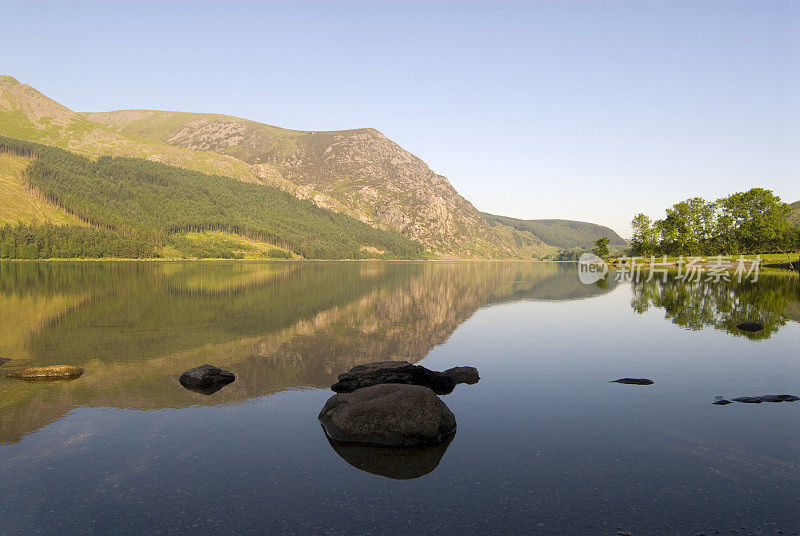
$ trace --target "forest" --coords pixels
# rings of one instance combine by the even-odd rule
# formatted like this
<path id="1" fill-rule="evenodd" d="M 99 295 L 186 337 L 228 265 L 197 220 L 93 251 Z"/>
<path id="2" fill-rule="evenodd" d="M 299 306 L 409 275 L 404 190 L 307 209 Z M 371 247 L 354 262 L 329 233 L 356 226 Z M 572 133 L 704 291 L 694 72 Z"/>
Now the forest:
<path id="1" fill-rule="evenodd" d="M 635 256 L 644 255 L 725 255 L 793 252 L 800 249 L 800 229 L 791 225 L 788 218 L 792 209 L 770 190 L 761 188 L 754 188 L 745 192 L 738 192 L 712 202 L 696 197 L 675 204 L 666 210 L 665 218 L 654 221 L 644 214 L 637 214 L 631 222 L 633 233 L 631 243 L 631 254 Z"/>
<path id="2" fill-rule="evenodd" d="M 397 232 L 376 229 L 349 216 L 324 209 L 273 187 L 249 183 L 226 177 L 201 173 L 136 158 L 102 157 L 95 161 L 56 148 L 0 136 L 0 151 L 30 158 L 31 163 L 26 172 L 27 187 L 31 193 L 73 214 L 92 227 L 10 226 L 3 227 L 3 258 L 94 257 L 119 257 L 136 258 L 157 256 L 159 248 L 177 238 L 182 233 L 200 231 L 224 231 L 267 243 L 310 259 L 356 259 L 364 257 L 401 258 L 420 258 L 424 247 Z M 365 245 L 383 253 L 364 252 Z"/>

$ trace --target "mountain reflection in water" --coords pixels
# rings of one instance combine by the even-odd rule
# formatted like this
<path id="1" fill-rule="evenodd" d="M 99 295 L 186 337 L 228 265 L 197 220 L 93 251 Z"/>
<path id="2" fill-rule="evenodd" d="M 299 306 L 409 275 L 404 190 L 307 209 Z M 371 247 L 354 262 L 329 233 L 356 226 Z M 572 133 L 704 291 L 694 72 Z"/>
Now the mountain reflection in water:
<path id="1" fill-rule="evenodd" d="M 235 402 L 293 388 L 330 386 L 339 374 L 360 363 L 397 359 L 418 362 L 435 346 L 446 342 L 452 332 L 482 306 L 520 300 L 575 300 L 600 295 L 613 289 L 580 284 L 573 265 L 550 263 L 280 263 L 0 263 L 0 312 L 4 328 L 0 338 L 0 355 L 14 359 L 10 366 L 73 364 L 87 370 L 79 383 L 61 384 L 46 390 L 0 378 L 4 396 L 0 402 L 0 442 L 13 442 L 80 406 L 155 409 Z M 236 381 L 210 397 L 181 388 L 176 379 L 184 370 L 207 362 L 236 373 Z"/>

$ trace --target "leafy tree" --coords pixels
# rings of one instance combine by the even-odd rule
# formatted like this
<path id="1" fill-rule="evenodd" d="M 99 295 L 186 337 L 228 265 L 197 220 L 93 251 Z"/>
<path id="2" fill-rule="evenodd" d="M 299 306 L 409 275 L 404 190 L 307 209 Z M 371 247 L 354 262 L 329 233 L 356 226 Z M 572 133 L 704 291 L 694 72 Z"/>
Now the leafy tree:
<path id="1" fill-rule="evenodd" d="M 609 253 L 608 245 L 609 241 L 608 237 L 603 236 L 595 241 L 594 244 L 593 253 L 598 256 L 601 257 L 607 256 Z"/>

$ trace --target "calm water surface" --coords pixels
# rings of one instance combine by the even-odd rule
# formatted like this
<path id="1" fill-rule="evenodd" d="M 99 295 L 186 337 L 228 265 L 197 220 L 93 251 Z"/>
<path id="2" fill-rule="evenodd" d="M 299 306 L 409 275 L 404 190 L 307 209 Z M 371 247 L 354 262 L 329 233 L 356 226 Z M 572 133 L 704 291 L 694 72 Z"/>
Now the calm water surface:
<path id="1" fill-rule="evenodd" d="M 0 377 L 0 534 L 476 534 L 663 535 L 800 533 L 800 403 L 710 405 L 715 395 L 800 394 L 800 290 L 796 279 L 763 277 L 756 283 L 617 283 L 581 285 L 574 265 L 535 263 L 172 263 L 0 264 L 0 356 L 14 359 L 2 368 L 67 363 L 87 369 L 81 379 L 41 385 Z M 483 377 L 476 386 L 461 385 L 443 399 L 458 418 L 458 432 L 448 446 L 412 451 L 332 447 L 315 419 L 337 375 L 358 363 L 403 358 L 435 369 L 474 364 Z M 209 397 L 183 389 L 176 379 L 183 370 L 208 362 L 236 373 L 237 381 Z M 760 334 L 744 335 L 733 327 L 743 320 L 759 320 L 768 327 Z M 606 382 L 624 376 L 652 378 L 653 386 L 629 386 Z"/>

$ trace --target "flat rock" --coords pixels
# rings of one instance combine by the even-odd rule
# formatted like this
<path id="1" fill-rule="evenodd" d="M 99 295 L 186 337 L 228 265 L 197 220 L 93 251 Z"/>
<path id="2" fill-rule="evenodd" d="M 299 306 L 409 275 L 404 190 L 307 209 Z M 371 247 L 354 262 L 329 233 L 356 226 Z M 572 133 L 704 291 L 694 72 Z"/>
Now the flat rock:
<path id="1" fill-rule="evenodd" d="M 750 397 L 746 396 L 744 397 L 737 397 L 732 399 L 733 401 L 743 403 L 749 403 L 758 404 L 763 402 L 762 398 L 756 397 Z"/>
<path id="2" fill-rule="evenodd" d="M 73 379 L 79 377 L 84 373 L 84 369 L 75 366 L 67 365 L 51 365 L 53 366 L 35 367 L 31 367 L 17 370 L 7 373 L 5 377 L 27 380 L 46 380 Z"/>
<path id="3" fill-rule="evenodd" d="M 332 448 L 342 459 L 352 466 L 362 471 L 392 479 L 404 480 L 417 478 L 433 472 L 439 464 L 454 436 L 452 433 L 437 444 L 413 447 L 395 447 L 362 445 L 358 444 L 337 442 L 328 438 Z"/>
<path id="4" fill-rule="evenodd" d="M 757 397 L 764 402 L 770 402 L 774 403 L 785 402 L 794 402 L 800 400 L 800 397 L 798 397 L 793 395 L 784 394 L 780 395 L 765 395 Z"/>
<path id="5" fill-rule="evenodd" d="M 467 384 L 471 385 L 479 382 L 480 378 L 478 371 L 475 367 L 467 366 L 449 368 L 441 373 L 451 376 L 454 380 L 456 384 Z"/>
<path id="6" fill-rule="evenodd" d="M 729 400 L 728 400 L 721 396 L 717 396 L 716 395 L 715 400 L 712 404 L 717 405 L 726 405 L 731 404 L 733 403 Z"/>
<path id="7" fill-rule="evenodd" d="M 608 383 L 617 383 L 635 385 L 651 385 L 654 383 L 652 380 L 641 378 L 622 378 L 620 379 L 614 380 Z"/>
<path id="8" fill-rule="evenodd" d="M 456 382 L 454 378 L 447 374 L 430 370 L 424 367 L 412 364 L 406 361 L 385 361 L 358 365 L 338 376 L 338 381 L 331 386 L 332 390 L 339 393 L 355 391 L 359 389 L 381 384 L 406 384 L 424 386 L 429 388 L 440 394 L 447 394 L 454 389 Z"/>
<path id="9" fill-rule="evenodd" d="M 0 366 L 4 365 L 4 364 L 9 362 L 12 360 L 9 358 L 0 358 Z"/>
<path id="10" fill-rule="evenodd" d="M 235 375 L 230 372 L 211 365 L 204 365 L 187 370 L 180 376 L 179 381 L 184 388 L 203 394 L 209 395 L 214 393 L 235 380 Z"/>
<path id="11" fill-rule="evenodd" d="M 349 393 L 340 393 L 333 396 L 326 402 L 318 417 L 328 437 L 339 442 L 395 446 L 414 446 L 438 443 L 456 431 L 456 419 L 444 402 L 429 388 L 417 385 L 390 383 L 361 388 Z"/>
<path id="12" fill-rule="evenodd" d="M 740 330 L 748 332 L 758 332 L 763 330 L 764 326 L 757 322 L 744 322 L 735 326 Z"/>

